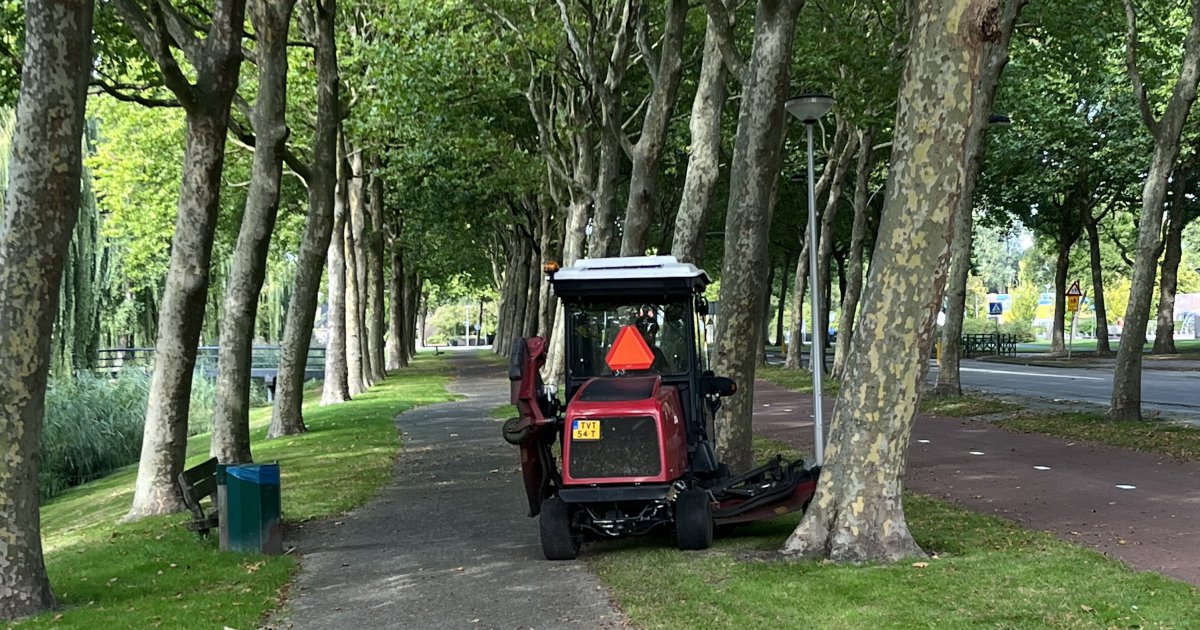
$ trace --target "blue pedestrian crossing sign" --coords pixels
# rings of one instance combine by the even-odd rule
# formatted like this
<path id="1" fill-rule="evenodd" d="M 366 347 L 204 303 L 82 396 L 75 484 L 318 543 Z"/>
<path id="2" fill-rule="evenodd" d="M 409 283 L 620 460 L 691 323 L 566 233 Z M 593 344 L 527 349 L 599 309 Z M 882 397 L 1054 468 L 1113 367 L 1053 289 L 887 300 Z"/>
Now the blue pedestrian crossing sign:
<path id="1" fill-rule="evenodd" d="M 998 316 L 1003 314 L 1003 306 L 1001 302 L 989 302 L 988 307 L 988 316 Z"/>

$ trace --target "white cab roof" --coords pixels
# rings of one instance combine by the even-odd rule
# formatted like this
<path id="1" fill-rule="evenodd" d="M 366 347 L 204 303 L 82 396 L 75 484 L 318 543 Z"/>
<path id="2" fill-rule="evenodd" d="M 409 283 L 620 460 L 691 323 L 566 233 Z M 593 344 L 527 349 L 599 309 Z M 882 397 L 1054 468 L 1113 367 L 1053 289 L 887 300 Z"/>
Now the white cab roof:
<path id="1" fill-rule="evenodd" d="M 593 258 L 581 259 L 571 266 L 562 269 L 554 274 L 554 280 L 601 280 L 667 278 L 693 278 L 703 276 L 708 280 L 704 271 L 689 263 L 680 263 L 674 256 L 642 256 L 636 257 Z"/>

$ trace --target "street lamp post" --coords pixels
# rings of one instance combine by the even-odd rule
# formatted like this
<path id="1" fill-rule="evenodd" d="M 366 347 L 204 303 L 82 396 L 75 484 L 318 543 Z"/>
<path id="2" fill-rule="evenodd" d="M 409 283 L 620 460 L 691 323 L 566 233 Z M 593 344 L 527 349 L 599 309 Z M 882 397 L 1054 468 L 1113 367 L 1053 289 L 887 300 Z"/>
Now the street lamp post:
<path id="1" fill-rule="evenodd" d="M 831 96 L 819 94 L 805 94 L 785 102 L 785 110 L 805 124 L 807 133 L 807 163 L 809 243 L 809 284 L 811 295 L 812 340 L 809 365 L 813 375 L 813 388 L 815 463 L 818 467 L 823 465 L 824 453 L 823 426 L 823 373 L 824 365 L 822 348 L 825 334 L 819 321 L 820 309 L 820 291 L 817 285 L 819 227 L 816 221 L 813 146 L 813 125 L 833 108 L 834 100 Z"/>

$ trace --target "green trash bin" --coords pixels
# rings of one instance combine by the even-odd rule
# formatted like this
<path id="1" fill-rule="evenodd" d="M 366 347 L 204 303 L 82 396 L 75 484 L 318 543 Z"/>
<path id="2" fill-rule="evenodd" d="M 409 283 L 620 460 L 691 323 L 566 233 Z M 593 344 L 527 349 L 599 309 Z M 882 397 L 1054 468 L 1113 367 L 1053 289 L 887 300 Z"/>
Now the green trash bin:
<path id="1" fill-rule="evenodd" d="M 221 516 L 221 540 L 223 549 L 239 552 L 277 555 L 282 553 L 282 539 L 280 485 L 280 472 L 278 464 L 254 464 L 226 467 L 224 471 L 225 493 L 225 509 Z"/>

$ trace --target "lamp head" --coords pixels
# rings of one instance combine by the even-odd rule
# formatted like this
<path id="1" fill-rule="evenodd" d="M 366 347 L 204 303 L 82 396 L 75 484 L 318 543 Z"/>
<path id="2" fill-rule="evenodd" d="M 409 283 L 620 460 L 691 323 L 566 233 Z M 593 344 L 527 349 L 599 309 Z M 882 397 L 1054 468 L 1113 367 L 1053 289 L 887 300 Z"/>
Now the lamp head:
<path id="1" fill-rule="evenodd" d="M 821 94 L 804 94 L 788 100 L 785 104 L 785 109 L 796 118 L 807 124 L 814 123 L 830 111 L 836 102 L 832 96 Z"/>

